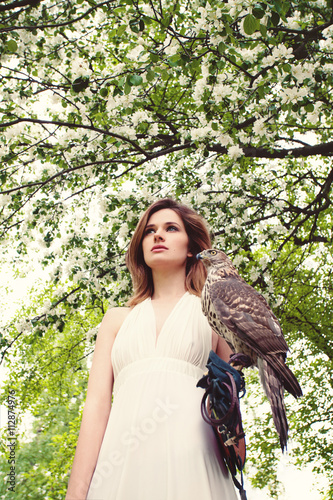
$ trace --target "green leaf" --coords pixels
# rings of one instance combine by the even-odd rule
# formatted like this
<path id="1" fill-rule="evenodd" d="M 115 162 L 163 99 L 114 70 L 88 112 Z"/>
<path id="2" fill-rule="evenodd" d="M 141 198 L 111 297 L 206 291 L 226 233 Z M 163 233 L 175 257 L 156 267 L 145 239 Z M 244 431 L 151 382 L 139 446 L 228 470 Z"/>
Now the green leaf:
<path id="1" fill-rule="evenodd" d="M 15 40 L 9 40 L 6 44 L 7 51 L 13 53 L 17 52 L 18 46 Z"/>
<path id="2" fill-rule="evenodd" d="M 117 30 L 117 34 L 118 36 L 122 36 L 127 29 L 127 25 L 121 25 Z"/>
<path id="3" fill-rule="evenodd" d="M 131 86 L 127 81 L 124 86 L 124 91 L 125 95 L 128 95 L 130 93 L 131 89 Z"/>
<path id="4" fill-rule="evenodd" d="M 133 19 L 129 22 L 130 28 L 134 33 L 139 33 L 140 30 L 139 23 L 138 19 Z"/>
<path id="5" fill-rule="evenodd" d="M 121 87 L 123 86 L 126 80 L 125 76 L 121 78 L 118 83 L 118 86 Z"/>
<path id="6" fill-rule="evenodd" d="M 105 87 L 100 90 L 100 95 L 103 97 L 107 97 L 108 95 L 108 91 L 107 87 Z"/>
<path id="7" fill-rule="evenodd" d="M 264 38 L 267 34 L 267 27 L 264 25 L 260 24 L 259 27 L 260 32 Z"/>
<path id="8" fill-rule="evenodd" d="M 274 12 L 273 11 L 271 17 L 271 21 L 273 25 L 273 26 L 277 26 L 278 25 L 280 21 L 280 17 L 278 13 Z"/>
<path id="9" fill-rule="evenodd" d="M 130 83 L 135 86 L 141 85 L 143 82 L 142 76 L 135 74 L 130 77 Z"/>
<path id="10" fill-rule="evenodd" d="M 218 46 L 218 52 L 222 55 L 224 55 L 226 50 L 226 46 L 224 42 L 220 42 Z"/>
<path id="11" fill-rule="evenodd" d="M 256 7 L 254 8 L 253 8 L 252 12 L 254 16 L 258 19 L 260 19 L 265 15 L 265 11 L 262 8 Z"/>
<path id="12" fill-rule="evenodd" d="M 258 28 L 259 30 L 259 23 L 257 19 L 251 14 L 249 14 L 245 17 L 243 26 L 245 33 L 248 35 L 252 35 Z"/>
<path id="13" fill-rule="evenodd" d="M 285 3 L 284 0 L 273 0 L 273 3 L 277 11 L 280 15 L 283 15 L 283 8 Z"/>
<path id="14" fill-rule="evenodd" d="M 168 27 L 170 23 L 172 18 L 170 17 L 162 17 L 160 21 L 162 25 L 162 26 L 167 27 Z"/>
<path id="15" fill-rule="evenodd" d="M 158 54 L 157 54 L 153 52 L 151 52 L 150 55 L 150 60 L 154 63 L 158 62 L 160 58 L 159 58 Z"/>
<path id="16" fill-rule="evenodd" d="M 85 76 L 81 76 L 79 77 L 73 81 L 72 86 L 73 91 L 76 92 L 80 92 L 86 89 L 89 85 L 89 77 Z"/>
<path id="17" fill-rule="evenodd" d="M 165 81 L 169 78 L 169 74 L 168 70 L 164 69 L 161 73 L 161 77 L 163 81 Z"/>
<path id="18" fill-rule="evenodd" d="M 169 58 L 168 61 L 171 67 L 174 67 L 178 65 L 180 60 L 182 59 L 180 58 L 179 54 L 175 54 Z"/>
<path id="19" fill-rule="evenodd" d="M 146 74 L 146 78 L 148 82 L 152 82 L 155 78 L 156 77 L 156 73 L 153 70 L 149 69 Z"/>
<path id="20" fill-rule="evenodd" d="M 114 37 L 117 34 L 118 30 L 116 29 L 114 29 L 108 32 L 108 38 L 111 43 Z"/>

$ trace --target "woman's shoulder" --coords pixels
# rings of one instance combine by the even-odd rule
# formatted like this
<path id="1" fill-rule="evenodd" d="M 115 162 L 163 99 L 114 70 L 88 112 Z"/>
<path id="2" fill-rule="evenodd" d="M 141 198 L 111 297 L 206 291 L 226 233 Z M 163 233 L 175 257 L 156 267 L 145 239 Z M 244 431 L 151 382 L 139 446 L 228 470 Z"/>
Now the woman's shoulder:
<path id="1" fill-rule="evenodd" d="M 117 334 L 119 330 L 129 313 L 130 313 L 131 309 L 130 307 L 112 307 L 106 312 L 103 318 L 100 328 L 100 334 L 104 334 L 109 337 L 110 335 L 114 338 Z"/>
<path id="2" fill-rule="evenodd" d="M 112 323 L 115 326 L 119 326 L 120 327 L 123 322 L 128 315 L 132 308 L 128 307 L 111 307 L 106 313 L 104 317 L 103 321 Z"/>

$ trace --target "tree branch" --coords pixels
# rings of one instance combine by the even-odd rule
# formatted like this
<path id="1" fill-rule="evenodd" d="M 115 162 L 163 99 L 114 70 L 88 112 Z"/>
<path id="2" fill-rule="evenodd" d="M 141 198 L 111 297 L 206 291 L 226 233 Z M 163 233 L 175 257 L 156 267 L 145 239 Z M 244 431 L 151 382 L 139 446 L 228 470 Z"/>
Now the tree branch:
<path id="1" fill-rule="evenodd" d="M 260 147 L 242 147 L 245 157 L 260 158 L 272 158 L 281 159 L 289 157 L 295 158 L 312 156 L 316 155 L 333 156 L 333 142 L 323 143 L 311 146 L 311 145 L 300 148 L 284 149 L 268 149 Z M 223 146 L 217 145 L 207 146 L 207 150 L 223 154 L 227 154 L 227 148 Z"/>
<path id="2" fill-rule="evenodd" d="M 57 28 L 67 26 L 75 23 L 83 19 L 92 12 L 105 5 L 112 3 L 114 3 L 113 0 L 107 0 L 100 3 L 90 8 L 81 15 L 74 19 L 60 23 L 54 23 L 38 25 L 18 26 L 8 27 L 4 27 L 0 28 L 0 32 L 6 32 L 22 30 L 30 30 L 34 29 L 35 30 L 39 29 L 42 30 L 48 28 Z M 15 3 L 25 2 L 25 6 L 26 5 L 30 4 L 36 1 L 36 4 L 40 2 L 40 0 L 19 0 L 5 7 L 9 7 Z M 6 9 L 0 7 L 0 12 L 5 10 L 9 10 L 8 8 Z"/>
<path id="3" fill-rule="evenodd" d="M 108 136 L 117 138 L 123 141 L 132 145 L 135 150 L 142 154 L 149 160 L 150 155 L 143 150 L 136 142 L 119 134 L 114 133 L 104 129 L 101 129 L 92 125 L 87 125 L 70 122 L 65 122 L 39 119 L 25 118 L 19 118 L 10 122 L 0 123 L 0 129 L 4 128 L 21 123 L 26 123 L 43 124 L 54 125 L 71 128 L 78 129 L 82 129 L 95 131 Z"/>
<path id="4" fill-rule="evenodd" d="M 12 10 L 18 7 L 26 7 L 24 6 L 36 7 L 40 2 L 40 0 L 18 0 L 16 1 L 15 1 L 10 4 L 8 4 L 0 6 L 0 12 L 9 11 L 7 10 Z"/>

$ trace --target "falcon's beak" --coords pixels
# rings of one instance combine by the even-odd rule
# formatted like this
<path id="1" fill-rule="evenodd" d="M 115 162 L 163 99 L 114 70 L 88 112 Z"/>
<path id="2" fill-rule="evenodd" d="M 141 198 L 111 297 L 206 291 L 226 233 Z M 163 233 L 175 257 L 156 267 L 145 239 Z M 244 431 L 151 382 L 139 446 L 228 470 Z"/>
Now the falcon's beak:
<path id="1" fill-rule="evenodd" d="M 202 261 L 203 265 L 204 264 L 206 268 L 207 267 L 211 265 L 211 261 L 209 257 L 209 255 L 204 249 L 203 251 L 197 254 L 196 257 L 197 259 Z"/>

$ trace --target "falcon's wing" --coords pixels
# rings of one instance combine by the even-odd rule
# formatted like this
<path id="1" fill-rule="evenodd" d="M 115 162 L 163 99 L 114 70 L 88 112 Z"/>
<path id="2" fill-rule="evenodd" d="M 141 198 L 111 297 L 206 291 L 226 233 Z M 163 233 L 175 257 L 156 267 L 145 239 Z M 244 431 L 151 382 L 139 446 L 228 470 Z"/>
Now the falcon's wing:
<path id="1" fill-rule="evenodd" d="M 287 344 L 283 336 L 279 322 L 271 310 L 263 296 L 245 282 L 233 277 L 215 282 L 210 285 L 209 290 L 210 299 L 220 320 L 247 345 L 251 348 L 259 355 L 263 357 L 270 354 L 285 354 L 288 349 Z"/>
<path id="2" fill-rule="evenodd" d="M 232 277 L 211 284 L 209 291 L 210 299 L 221 322 L 235 334 L 261 358 L 267 361 L 276 371 L 280 376 L 283 381 L 285 389 L 296 397 L 300 396 L 302 392 L 297 380 L 291 371 L 284 363 L 288 346 L 283 336 L 281 328 L 277 319 L 262 295 L 258 293 L 255 289 L 242 280 Z"/>

